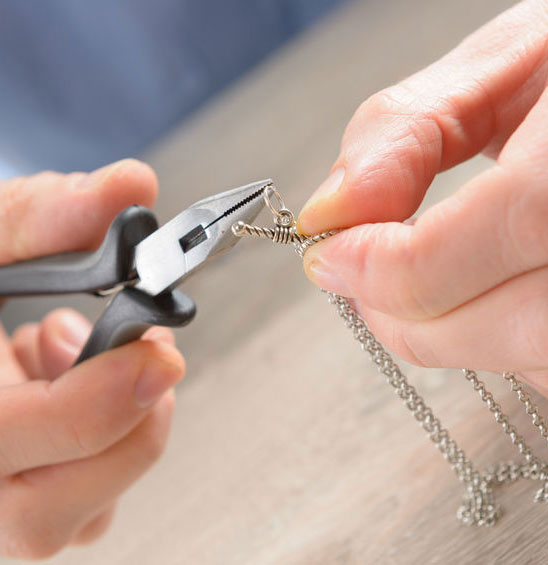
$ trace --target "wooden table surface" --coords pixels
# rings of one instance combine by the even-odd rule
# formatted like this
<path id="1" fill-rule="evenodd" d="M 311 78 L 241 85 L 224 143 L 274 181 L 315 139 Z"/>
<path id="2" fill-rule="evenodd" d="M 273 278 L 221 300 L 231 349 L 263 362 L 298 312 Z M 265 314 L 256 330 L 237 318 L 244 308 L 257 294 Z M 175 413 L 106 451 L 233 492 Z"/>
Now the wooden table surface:
<path id="1" fill-rule="evenodd" d="M 463 491 L 443 460 L 364 355 L 321 294 L 304 279 L 298 258 L 289 250 L 263 241 L 243 241 L 230 255 L 198 274 L 184 286 L 199 304 L 199 314 L 194 323 L 177 334 L 188 361 L 188 377 L 178 390 L 178 403 L 170 442 L 163 461 L 124 497 L 110 532 L 94 546 L 68 550 L 48 562 L 54 564 L 181 564 L 212 565 L 400 563 L 540 563 L 548 560 L 548 508 L 532 503 L 535 486 L 525 482 L 506 488 L 498 495 L 507 512 L 494 529 L 470 529 L 459 524 L 454 517 Z M 165 138 L 145 158 L 158 170 L 162 192 L 157 212 L 163 221 L 199 197 L 260 178 L 273 177 L 291 207 L 297 209 L 328 171 L 345 124 L 358 104 L 369 94 L 420 68 L 452 47 L 465 35 L 511 2 L 504 0 L 397 0 L 369 1 L 351 3 L 266 61 Z M 409 375 L 465 449 L 481 466 L 514 456 L 513 449 L 458 371 L 427 371 L 409 367 Z M 428 200 L 431 204 L 487 165 L 485 159 L 477 159 L 437 178 Z M 485 377 L 537 447 L 541 443 L 497 376 Z M 6 308 L 12 324 L 18 316 L 36 316 L 43 304 L 29 300 Z M 97 311 L 102 304 L 84 300 L 74 302 L 85 311 Z"/>

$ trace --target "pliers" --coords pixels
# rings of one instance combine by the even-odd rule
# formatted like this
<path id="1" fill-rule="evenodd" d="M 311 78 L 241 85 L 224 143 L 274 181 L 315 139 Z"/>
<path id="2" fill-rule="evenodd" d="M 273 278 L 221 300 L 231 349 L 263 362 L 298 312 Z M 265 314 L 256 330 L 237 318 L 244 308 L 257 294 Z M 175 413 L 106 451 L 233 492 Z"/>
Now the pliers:
<path id="1" fill-rule="evenodd" d="M 7 297 L 56 294 L 83 293 L 113 296 L 96 323 L 75 364 L 102 352 L 137 339 L 152 325 L 176 327 L 188 324 L 195 316 L 196 308 L 193 300 L 175 287 L 207 262 L 232 248 L 239 239 L 232 233 L 231 226 L 238 221 L 252 222 L 264 206 L 263 192 L 272 185 L 272 180 L 263 180 L 211 196 L 194 203 L 160 228 L 152 211 L 140 206 L 132 206 L 120 212 L 111 224 L 100 247 L 94 252 L 63 253 L 0 267 L 0 296 Z"/>

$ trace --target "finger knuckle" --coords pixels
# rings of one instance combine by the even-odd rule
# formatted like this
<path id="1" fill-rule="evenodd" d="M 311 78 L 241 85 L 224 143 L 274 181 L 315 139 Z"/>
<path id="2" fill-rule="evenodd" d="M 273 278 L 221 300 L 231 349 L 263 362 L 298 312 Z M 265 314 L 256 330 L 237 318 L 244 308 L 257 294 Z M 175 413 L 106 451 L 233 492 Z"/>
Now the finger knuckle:
<path id="1" fill-rule="evenodd" d="M 365 128 L 373 116 L 378 118 L 383 116 L 400 117 L 407 115 L 410 110 L 400 101 L 396 92 L 397 86 L 392 87 L 376 92 L 359 105 L 347 126 L 344 133 L 342 143 L 343 146 L 351 145 L 354 140 L 362 136 Z"/>
<path id="2" fill-rule="evenodd" d="M 426 342 L 419 340 L 416 332 L 417 324 L 397 319 L 391 316 L 379 315 L 378 313 L 361 309 L 369 328 L 382 344 L 401 359 L 416 366 L 425 367 L 438 366 L 438 361 L 431 346 Z"/>
<path id="3" fill-rule="evenodd" d="M 392 278 L 387 299 L 390 301 L 392 312 L 402 318 L 412 320 L 427 320 L 433 316 L 432 297 L 431 292 L 426 288 L 424 279 L 419 274 L 417 277 L 417 271 L 415 263 L 415 254 L 413 250 L 408 247 L 400 252 L 398 260 L 399 272 Z"/>
<path id="4" fill-rule="evenodd" d="M 79 423 L 70 420 L 66 422 L 66 436 L 71 444 L 70 452 L 79 452 L 82 457 L 88 457 L 101 452 L 105 447 L 105 434 L 101 426 L 85 426 Z"/>
<path id="5" fill-rule="evenodd" d="M 9 515 L 5 521 L 10 525 L 3 531 L 2 540 L 2 552 L 6 557 L 29 560 L 39 560 L 51 557 L 59 552 L 69 541 L 70 534 L 52 517 L 55 513 L 53 509 L 36 504 L 36 493 L 31 488 L 16 497 L 11 497 L 9 507 Z"/>
<path id="6" fill-rule="evenodd" d="M 397 84 L 381 90 L 372 95 L 359 107 L 358 112 L 373 112 L 377 115 L 404 116 L 408 116 L 410 111 L 409 94 L 402 84 Z"/>
<path id="7" fill-rule="evenodd" d="M 432 181 L 440 166 L 440 162 L 443 137 L 442 129 L 434 114 L 407 103 L 407 88 L 400 84 L 375 94 L 360 106 L 345 130 L 341 147 L 341 161 L 346 165 L 345 190 L 351 191 L 359 201 L 382 202 L 382 209 L 387 218 L 401 222 L 417 209 L 421 202 L 426 188 Z M 378 140 L 377 133 L 371 130 L 375 126 L 385 131 Z M 374 154 L 366 149 L 371 145 L 376 143 Z"/>
<path id="8" fill-rule="evenodd" d="M 362 249 L 358 260 L 353 263 L 358 266 L 359 277 L 362 282 L 362 293 L 360 298 L 371 307 L 401 319 L 422 320 L 432 317 L 432 296 L 427 287 L 425 280 L 417 266 L 417 257 L 416 246 L 412 239 L 402 239 L 398 225 L 376 224 L 366 235 L 367 242 L 355 244 Z"/>
<path id="9" fill-rule="evenodd" d="M 390 347 L 399 358 L 413 365 L 421 367 L 438 367 L 439 363 L 434 350 L 428 342 L 421 340 L 413 330 L 412 326 L 410 327 L 403 324 L 394 326 Z"/>
<path id="10" fill-rule="evenodd" d="M 548 256 L 548 233 L 546 229 L 546 218 L 548 214 L 548 193 L 544 187 L 536 186 L 526 179 L 516 180 L 508 190 L 501 193 L 501 197 L 505 197 L 504 208 L 506 212 L 499 225 L 501 248 L 508 250 L 502 259 L 514 269 L 517 261 L 523 268 L 529 268 L 540 262 L 544 262 Z M 515 184 L 524 186 L 524 190 L 515 190 Z"/>

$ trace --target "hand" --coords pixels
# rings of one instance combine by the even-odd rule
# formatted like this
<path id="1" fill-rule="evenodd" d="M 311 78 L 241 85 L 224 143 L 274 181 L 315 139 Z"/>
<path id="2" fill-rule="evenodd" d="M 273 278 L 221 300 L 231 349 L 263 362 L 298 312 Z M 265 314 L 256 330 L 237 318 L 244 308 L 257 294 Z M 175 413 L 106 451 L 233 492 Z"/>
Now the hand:
<path id="1" fill-rule="evenodd" d="M 305 257 L 305 269 L 310 279 L 321 287 L 354 299 L 369 326 L 385 345 L 407 361 L 428 367 L 468 367 L 495 371 L 516 370 L 548 396 L 548 44 L 548 1 L 528 1 L 515 6 L 463 41 L 452 53 L 401 83 L 376 94 L 364 102 L 349 123 L 331 175 L 306 204 L 297 222 L 300 232 L 312 234 L 335 228 L 350 228 L 310 248 Z M 426 211 L 415 223 L 401 222 L 414 214 L 435 175 L 482 151 L 496 159 L 492 167 L 445 200 Z"/>
<path id="2" fill-rule="evenodd" d="M 183 375 L 184 361 L 175 348 L 171 332 L 162 328 L 153 328 L 140 340 L 100 355 L 71 368 L 90 330 L 89 322 L 72 310 L 62 309 L 51 313 L 39 324 L 26 324 L 16 331 L 11 342 L 0 327 L 0 523 L 0 555 L 20 558 L 43 558 L 53 554 L 67 544 L 88 542 L 100 535 L 110 523 L 116 498 L 160 456 L 167 438 L 174 398 L 170 389 Z M 132 204 L 153 205 L 157 189 L 155 176 L 148 166 L 127 159 L 89 174 L 78 173 L 63 175 L 50 172 L 0 183 L 0 264 L 64 251 L 92 249 L 99 244 L 111 221 L 119 211 Z"/>

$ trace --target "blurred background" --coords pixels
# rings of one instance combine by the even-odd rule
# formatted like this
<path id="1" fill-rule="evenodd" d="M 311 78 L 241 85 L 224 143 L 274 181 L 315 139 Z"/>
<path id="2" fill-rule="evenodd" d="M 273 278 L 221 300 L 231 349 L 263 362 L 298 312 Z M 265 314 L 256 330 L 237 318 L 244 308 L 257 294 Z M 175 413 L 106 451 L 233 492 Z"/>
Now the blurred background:
<path id="1" fill-rule="evenodd" d="M 544 563 L 548 552 L 545 505 L 533 505 L 531 486 L 521 481 L 500 498 L 508 512 L 496 528 L 480 531 L 460 526 L 454 517 L 463 492 L 446 464 L 364 356 L 325 299 L 304 277 L 298 258 L 289 249 L 262 241 L 242 241 L 233 251 L 184 282 L 181 288 L 196 300 L 199 312 L 192 324 L 175 332 L 187 362 L 187 376 L 179 387 L 170 441 L 161 462 L 123 497 L 111 530 L 97 543 L 85 549 L 71 548 L 47 561 L 54 565 L 231 565 Z M 159 176 L 160 192 L 155 212 L 162 223 L 200 197 L 271 176 L 291 209 L 297 211 L 330 169 L 346 124 L 363 99 L 438 59 L 471 32 L 515 2 L 509 0 L 117 0 L 25 2 L 0 1 L 0 158 L 3 176 L 43 169 L 86 170 L 123 157 L 138 156 L 151 164 Z M 516 455 L 479 400 L 456 372 L 404 366 L 410 378 L 469 455 L 481 467 Z M 95 319 L 106 301 L 86 295 L 11 300 L 2 309 L 2 321 L 10 331 L 22 321 L 38 319 L 54 307 L 70 305 Z M 481 155 L 435 178 L 422 209 L 445 197 L 491 163 Z M 520 428 L 527 421 L 497 376 L 490 375 L 487 382 Z M 542 445 L 541 436 L 528 437 L 533 447 Z M 267 213 L 258 223 L 272 222 Z"/>
<path id="2" fill-rule="evenodd" d="M 151 143 L 220 90 L 344 0 L 153 0 L 96 0 L 86 3 L 61 0 L 33 3 L 3 0 L 0 6 L 0 177 L 49 169 L 63 171 L 90 170 L 108 162 L 142 153 Z"/>

